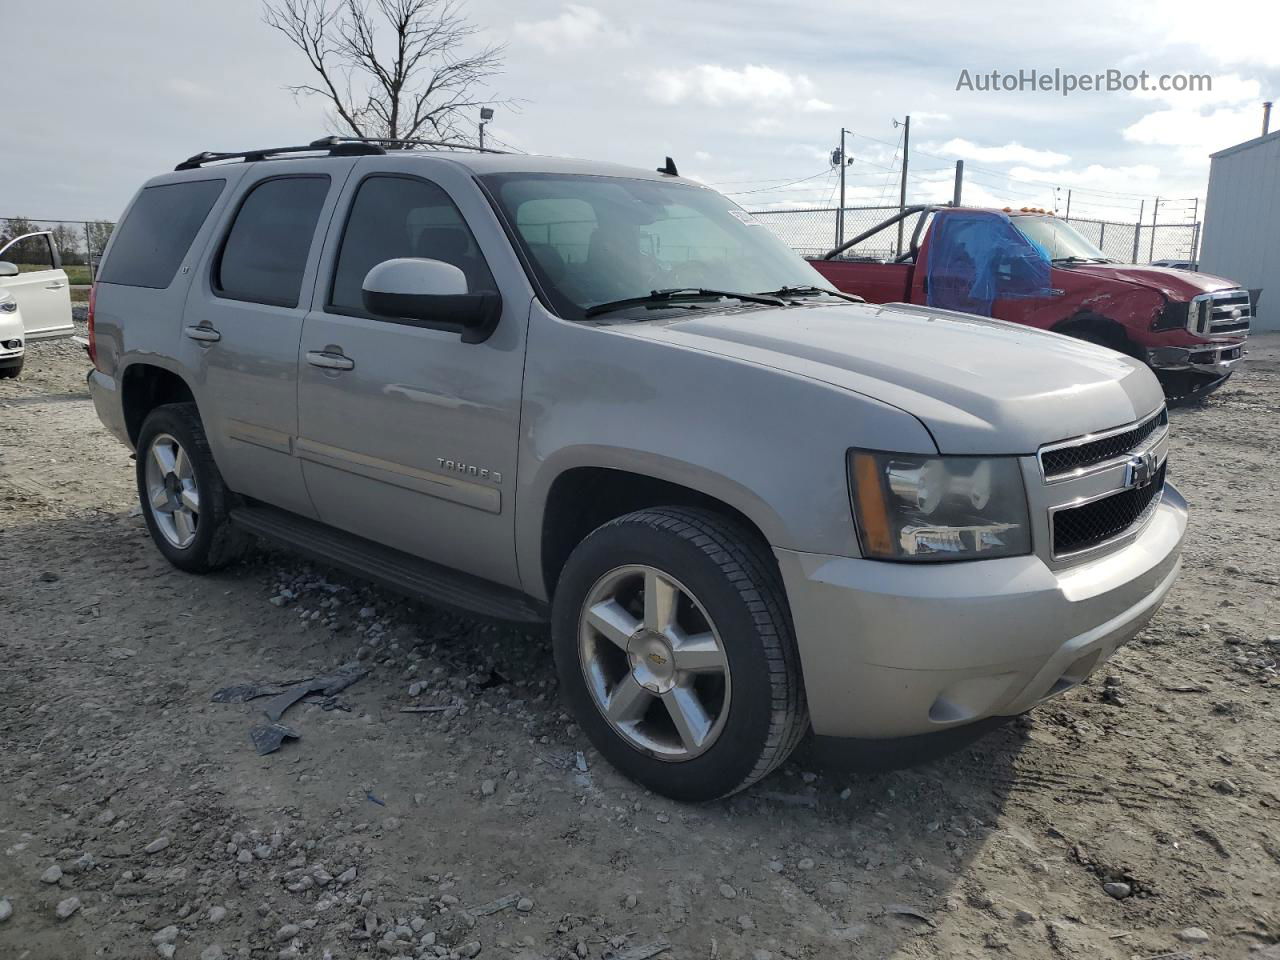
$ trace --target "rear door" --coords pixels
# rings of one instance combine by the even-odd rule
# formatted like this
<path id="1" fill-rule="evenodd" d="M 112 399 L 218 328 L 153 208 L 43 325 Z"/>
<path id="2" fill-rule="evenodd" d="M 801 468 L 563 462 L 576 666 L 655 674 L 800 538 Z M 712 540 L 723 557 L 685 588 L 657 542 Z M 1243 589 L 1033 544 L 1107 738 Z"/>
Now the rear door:
<path id="1" fill-rule="evenodd" d="M 307 516 L 315 516 L 292 445 L 297 434 L 297 352 L 304 318 L 310 307 L 321 243 L 339 193 L 353 162 L 327 158 L 261 162 L 241 182 L 188 299 L 180 341 L 184 365 L 195 374 L 202 418 L 220 470 L 231 490 Z"/>
<path id="2" fill-rule="evenodd" d="M 16 264 L 20 272 L 16 277 L 0 277 L 0 288 L 12 294 L 18 303 L 28 340 L 65 335 L 73 332 L 69 284 L 50 232 L 35 232 L 0 242 L 0 260 Z"/>
<path id="3" fill-rule="evenodd" d="M 322 521 L 381 543 L 507 586 L 519 585 L 514 556 L 514 493 L 521 387 L 530 298 L 514 281 L 503 291 L 493 279 L 518 271 L 510 246 L 478 189 L 457 165 L 418 158 L 363 161 L 333 226 L 315 309 L 307 318 L 300 348 L 298 451 L 309 491 Z M 470 291 L 500 290 L 504 309 L 494 334 L 482 343 L 463 343 L 457 330 L 435 328 L 428 322 L 373 316 L 362 306 L 362 282 L 370 267 L 400 256 L 445 260 L 464 271 Z"/>

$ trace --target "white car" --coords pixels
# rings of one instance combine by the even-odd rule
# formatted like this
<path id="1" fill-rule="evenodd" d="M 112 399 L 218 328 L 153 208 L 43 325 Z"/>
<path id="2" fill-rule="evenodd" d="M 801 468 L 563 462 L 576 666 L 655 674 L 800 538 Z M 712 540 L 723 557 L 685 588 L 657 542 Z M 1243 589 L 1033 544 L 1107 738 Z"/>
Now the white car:
<path id="1" fill-rule="evenodd" d="M 0 378 L 17 378 L 21 372 L 24 361 L 24 333 L 22 317 L 16 300 L 12 294 L 0 288 Z"/>
<path id="2" fill-rule="evenodd" d="M 23 319 L 24 340 L 37 340 L 71 335 L 74 331 L 68 277 L 62 268 L 60 255 L 49 231 L 37 231 L 9 239 L 0 239 L 0 291 L 10 294 L 16 302 Z"/>

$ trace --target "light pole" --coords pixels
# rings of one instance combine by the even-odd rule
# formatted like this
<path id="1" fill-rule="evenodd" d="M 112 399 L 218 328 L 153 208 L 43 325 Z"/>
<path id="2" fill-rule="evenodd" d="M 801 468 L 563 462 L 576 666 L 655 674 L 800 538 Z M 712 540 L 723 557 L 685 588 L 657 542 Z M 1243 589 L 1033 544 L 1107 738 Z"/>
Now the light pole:
<path id="1" fill-rule="evenodd" d="M 493 107 L 480 107 L 480 121 L 478 127 L 478 142 L 480 150 L 484 150 L 484 132 L 486 123 L 492 120 L 494 113 Z"/>

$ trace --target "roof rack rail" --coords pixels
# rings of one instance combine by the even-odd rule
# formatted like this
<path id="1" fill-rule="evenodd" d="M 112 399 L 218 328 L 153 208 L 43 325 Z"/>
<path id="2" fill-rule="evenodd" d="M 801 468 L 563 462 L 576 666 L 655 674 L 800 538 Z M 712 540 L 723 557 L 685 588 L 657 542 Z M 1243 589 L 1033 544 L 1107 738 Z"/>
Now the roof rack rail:
<path id="1" fill-rule="evenodd" d="M 325 152 L 330 156 L 386 155 L 388 145 L 393 149 L 405 149 L 422 146 L 444 149 L 468 150 L 477 152 L 498 154 L 507 152 L 488 148 L 481 148 L 464 142 L 330 136 L 316 140 L 306 145 L 278 147 L 239 152 L 203 152 L 192 156 L 177 165 L 175 171 L 198 169 L 204 165 L 225 161 L 257 162 L 274 157 L 291 154 Z"/>
<path id="2" fill-rule="evenodd" d="M 331 140 L 336 140 L 348 143 L 359 144 L 392 145 L 396 148 L 422 146 L 445 149 L 463 150 L 482 153 L 505 154 L 510 152 L 458 141 L 439 141 L 419 139 L 370 138 L 356 137 L 332 137 Z"/>
<path id="3" fill-rule="evenodd" d="M 175 171 L 197 169 L 207 164 L 225 161 L 255 162 L 281 155 L 305 153 L 327 152 L 329 156 L 381 155 L 387 151 L 373 142 L 349 142 L 346 138 L 328 137 L 316 140 L 306 145 L 277 147 L 239 152 L 216 152 L 206 151 L 188 158 L 174 167 Z"/>

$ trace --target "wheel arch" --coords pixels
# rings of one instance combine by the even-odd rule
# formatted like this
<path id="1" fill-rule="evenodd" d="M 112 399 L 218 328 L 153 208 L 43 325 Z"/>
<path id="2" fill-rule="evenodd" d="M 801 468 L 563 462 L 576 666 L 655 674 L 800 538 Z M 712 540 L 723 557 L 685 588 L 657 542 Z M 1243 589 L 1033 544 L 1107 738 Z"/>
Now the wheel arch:
<path id="1" fill-rule="evenodd" d="M 1082 310 L 1050 327 L 1053 332 L 1084 339 L 1091 335 L 1098 338 L 1117 351 L 1145 362 L 1145 353 L 1141 346 L 1134 342 L 1123 324 L 1102 314 L 1087 310 Z"/>
<path id="2" fill-rule="evenodd" d="M 194 394 L 190 386 L 182 376 L 173 370 L 153 363 L 137 362 L 126 367 L 120 377 L 122 410 L 130 444 L 136 448 L 139 433 L 147 415 L 158 406 L 171 403 L 195 402 Z"/>
<path id="3" fill-rule="evenodd" d="M 680 472 L 609 462 L 584 462 L 565 466 L 547 482 L 545 492 L 537 501 L 538 515 L 526 529 L 526 549 L 522 558 L 534 575 L 526 576 L 527 588 L 541 588 L 544 599 L 551 600 L 564 565 L 573 549 L 593 530 L 612 519 L 640 509 L 661 506 L 683 506 L 707 509 L 733 520 L 759 538 L 766 548 L 775 541 L 782 522 L 765 504 L 736 482 L 683 464 Z"/>

